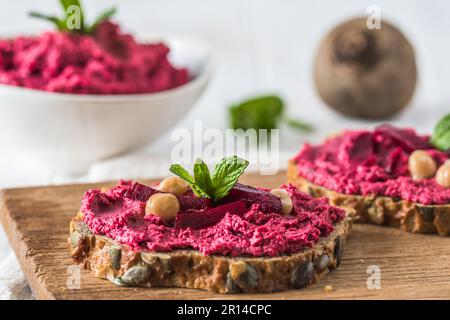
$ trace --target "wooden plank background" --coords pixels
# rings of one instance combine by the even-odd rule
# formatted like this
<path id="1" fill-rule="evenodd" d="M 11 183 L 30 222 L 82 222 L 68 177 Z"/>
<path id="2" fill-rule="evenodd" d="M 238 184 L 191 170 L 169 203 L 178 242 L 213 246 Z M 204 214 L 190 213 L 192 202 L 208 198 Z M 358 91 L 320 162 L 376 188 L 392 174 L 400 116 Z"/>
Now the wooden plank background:
<path id="1" fill-rule="evenodd" d="M 445 238 L 434 235 L 416 235 L 389 228 L 357 224 L 347 240 L 343 261 L 340 267 L 315 285 L 305 289 L 268 294 L 223 295 L 197 290 L 174 288 L 124 288 L 116 286 L 108 281 L 93 277 L 89 271 L 81 270 L 81 284 L 79 289 L 67 289 L 68 271 L 73 264 L 70 258 L 67 241 L 69 221 L 79 208 L 82 195 L 88 188 L 109 186 L 111 183 L 91 185 L 74 185 L 13 189 L 1 191 L 1 220 L 27 278 L 37 298 L 42 299 L 356 299 L 424 299 L 431 298 L 450 299 L 450 238 Z M 285 172 L 273 176 L 260 176 L 253 174 L 246 174 L 241 181 L 256 186 L 275 187 L 285 182 Z M 367 289 L 367 268 L 372 265 L 378 266 L 381 271 L 381 289 Z M 323 289 L 330 284 L 334 289 L 329 293 Z"/>

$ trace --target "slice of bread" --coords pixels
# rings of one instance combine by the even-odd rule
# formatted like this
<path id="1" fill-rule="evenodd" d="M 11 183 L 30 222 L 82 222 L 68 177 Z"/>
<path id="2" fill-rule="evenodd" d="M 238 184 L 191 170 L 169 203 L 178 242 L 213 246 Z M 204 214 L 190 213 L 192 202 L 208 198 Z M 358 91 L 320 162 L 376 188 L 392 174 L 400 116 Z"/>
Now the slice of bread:
<path id="1" fill-rule="evenodd" d="M 194 250 L 180 250 L 169 252 L 136 251 L 125 245 L 118 244 L 106 236 L 94 235 L 83 221 L 83 214 L 79 213 L 71 220 L 69 242 L 73 259 L 85 268 L 93 271 L 95 276 L 108 279 L 117 285 L 126 286 L 155 287 L 180 287 L 209 290 L 220 293 L 238 293 L 271 292 L 301 288 L 315 283 L 323 276 L 339 266 L 341 262 L 345 240 L 351 228 L 352 214 L 347 214 L 345 218 L 338 223 L 334 225 L 334 230 L 328 237 L 320 239 L 313 247 L 294 254 L 271 257 L 250 257 L 246 256 L 234 257 L 215 255 L 204 255 Z"/>
<path id="2" fill-rule="evenodd" d="M 385 196 L 365 196 L 339 193 L 315 184 L 298 174 L 297 165 L 292 159 L 288 165 L 287 178 L 289 183 L 291 183 L 301 190 L 315 197 L 328 197 L 330 200 L 330 204 L 346 209 L 353 209 L 355 212 L 355 222 L 362 222 L 399 228 L 406 231 L 416 233 L 437 233 L 442 236 L 446 236 L 450 235 L 450 204 L 440 205 L 425 205 L 404 200 Z"/>

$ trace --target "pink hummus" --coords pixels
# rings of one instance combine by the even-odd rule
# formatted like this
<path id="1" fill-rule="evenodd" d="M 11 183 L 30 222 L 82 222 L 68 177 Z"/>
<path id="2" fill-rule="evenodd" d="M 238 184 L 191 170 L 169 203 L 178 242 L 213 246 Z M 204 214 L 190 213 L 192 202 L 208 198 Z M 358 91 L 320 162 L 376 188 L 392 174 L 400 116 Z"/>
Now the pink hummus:
<path id="1" fill-rule="evenodd" d="M 328 200 L 324 198 L 313 198 L 299 191 L 291 185 L 282 186 L 292 197 L 294 208 L 292 214 L 286 216 L 273 212 L 262 212 L 259 203 L 250 204 L 241 215 L 224 212 L 222 218 L 214 224 L 199 228 L 177 228 L 173 222 L 166 222 L 156 215 L 145 215 L 145 209 L 146 201 L 151 194 L 156 193 L 155 189 L 136 183 L 122 182 L 115 187 L 105 192 L 96 189 L 88 191 L 83 198 L 81 211 L 84 215 L 84 221 L 95 234 L 105 235 L 122 244 L 126 244 L 135 249 L 145 249 L 164 252 L 180 249 L 195 249 L 206 255 L 214 254 L 236 256 L 240 255 L 255 256 L 274 256 L 297 252 L 309 247 L 318 242 L 320 237 L 327 237 L 333 230 L 333 224 L 343 219 L 345 212 L 341 209 L 328 205 Z M 196 210 L 196 214 L 203 215 L 203 210 Z M 179 212 L 178 216 L 187 213 Z"/>
<path id="2" fill-rule="evenodd" d="M 48 32 L 36 37 L 21 37 L 0 40 L 0 83 L 10 85 L 55 92 L 86 94 L 121 94 L 148 93 L 170 89 L 186 83 L 189 79 L 188 71 L 184 68 L 179 69 L 172 66 L 167 57 L 170 49 L 162 43 L 148 44 L 138 43 L 131 35 L 122 33 L 117 25 L 110 22 L 104 22 L 96 30 L 94 35 L 79 35 L 63 32 Z"/>
<path id="3" fill-rule="evenodd" d="M 450 204 L 450 189 L 437 184 L 434 177 L 418 181 L 412 179 L 408 170 L 408 157 L 414 150 L 421 149 L 426 150 L 434 159 L 439 167 L 450 155 L 435 149 L 428 143 L 429 137 L 418 135 L 413 129 L 399 129 L 386 124 L 378 127 L 373 131 L 347 131 L 337 137 L 326 140 L 323 144 L 314 146 L 309 144 L 304 145 L 300 152 L 294 159 L 297 165 L 299 174 L 315 184 L 346 194 L 386 196 L 415 202 L 427 205 L 432 204 Z"/>

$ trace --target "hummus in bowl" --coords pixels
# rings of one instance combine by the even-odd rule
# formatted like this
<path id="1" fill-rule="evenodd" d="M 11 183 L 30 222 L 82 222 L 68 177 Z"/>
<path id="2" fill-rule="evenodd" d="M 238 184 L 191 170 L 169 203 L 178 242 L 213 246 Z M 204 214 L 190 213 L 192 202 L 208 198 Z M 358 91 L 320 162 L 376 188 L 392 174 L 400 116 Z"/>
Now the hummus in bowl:
<path id="1" fill-rule="evenodd" d="M 151 93 L 171 89 L 186 83 L 190 80 L 189 70 L 184 67 L 176 67 L 168 60 L 169 47 L 163 43 L 159 42 L 152 43 L 140 42 L 131 35 L 122 32 L 117 24 L 107 21 L 98 26 L 93 34 L 82 34 L 58 31 L 46 32 L 38 36 L 22 37 L 0 40 L 0 83 L 10 85 L 52 92 L 87 94 L 122 94 Z"/>
<path id="2" fill-rule="evenodd" d="M 10 73 L 8 80 L 5 71 L 0 72 L 2 78 L 0 88 L 0 147 L 13 159 L 19 156 L 31 158 L 37 167 L 52 165 L 52 170 L 73 171 L 84 171 L 92 162 L 126 152 L 148 144 L 169 130 L 188 112 L 205 88 L 209 79 L 212 67 L 210 48 L 204 43 L 195 39 L 167 36 L 165 37 L 138 37 L 149 46 L 158 46 L 151 53 L 162 51 L 162 66 L 157 65 L 155 72 L 161 72 L 162 76 L 150 77 L 145 84 L 141 77 L 149 71 L 139 74 L 144 67 L 139 68 L 145 59 L 150 59 L 145 52 L 136 56 L 137 61 L 130 61 L 126 64 L 137 65 L 136 70 L 126 75 L 114 59 L 104 64 L 91 61 L 90 66 L 83 69 L 69 68 L 65 75 L 59 77 L 51 74 L 51 68 L 45 69 L 48 74 L 32 78 L 31 83 L 18 79 L 19 75 Z M 85 75 L 93 72 L 101 74 L 94 79 L 90 79 Z M 19 87 L 14 81 L 22 81 Z M 28 62 L 32 65 L 33 60 L 29 58 Z M 51 61 L 59 61 L 56 57 Z M 129 35 L 122 35 L 128 39 Z"/>

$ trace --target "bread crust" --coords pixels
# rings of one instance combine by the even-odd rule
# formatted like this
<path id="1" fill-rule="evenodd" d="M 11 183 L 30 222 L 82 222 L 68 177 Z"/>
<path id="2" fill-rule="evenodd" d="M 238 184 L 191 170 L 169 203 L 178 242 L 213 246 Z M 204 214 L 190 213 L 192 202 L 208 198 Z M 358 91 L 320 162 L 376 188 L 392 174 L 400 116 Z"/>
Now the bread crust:
<path id="1" fill-rule="evenodd" d="M 288 164 L 287 177 L 288 181 L 304 192 L 316 197 L 326 197 L 330 199 L 330 204 L 336 206 L 349 210 L 353 208 L 355 215 L 355 222 L 373 224 L 399 228 L 405 231 L 414 233 L 431 234 L 436 233 L 442 236 L 450 236 L 450 204 L 442 205 L 425 205 L 405 200 L 384 196 L 368 196 L 343 194 L 317 185 L 299 175 L 296 163 L 291 159 Z"/>
<path id="2" fill-rule="evenodd" d="M 73 260 L 85 268 L 93 271 L 95 276 L 107 279 L 118 285 L 125 286 L 154 287 L 179 287 L 208 290 L 219 293 L 243 293 L 274 292 L 292 289 L 299 289 L 315 283 L 322 277 L 340 265 L 346 238 L 351 229 L 352 215 L 348 213 L 342 221 L 336 224 L 333 232 L 327 237 L 320 240 L 313 248 L 304 250 L 298 253 L 273 257 L 231 257 L 215 255 L 204 255 L 194 250 L 180 250 L 169 252 L 134 251 L 129 246 L 118 244 L 106 236 L 94 235 L 82 220 L 83 214 L 79 213 L 71 220 L 69 243 Z"/>

